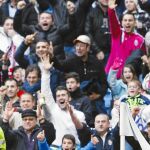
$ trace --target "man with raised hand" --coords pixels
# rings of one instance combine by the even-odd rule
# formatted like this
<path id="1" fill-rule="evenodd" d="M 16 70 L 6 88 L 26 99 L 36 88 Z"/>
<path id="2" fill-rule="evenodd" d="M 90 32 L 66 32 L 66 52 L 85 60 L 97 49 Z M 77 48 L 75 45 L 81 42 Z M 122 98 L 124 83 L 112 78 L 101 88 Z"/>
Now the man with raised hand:
<path id="1" fill-rule="evenodd" d="M 62 141 L 61 141 L 64 134 L 70 134 L 74 135 L 77 143 L 78 144 L 80 143 L 78 138 L 77 129 L 81 128 L 83 127 L 83 123 L 85 123 L 85 117 L 83 113 L 72 108 L 72 107 L 69 103 L 70 97 L 69 93 L 66 88 L 61 86 L 56 88 L 56 103 L 55 101 L 52 94 L 49 83 L 50 79 L 50 72 L 49 70 L 52 66 L 52 62 L 50 65 L 49 56 L 45 56 L 42 60 L 43 66 L 41 70 L 42 74 L 41 83 L 41 92 L 45 99 L 45 104 L 47 105 L 43 105 L 43 109 L 45 110 L 45 117 L 54 124 L 56 131 L 56 138 L 54 142 L 53 141 L 53 145 L 58 146 L 60 146 Z"/>

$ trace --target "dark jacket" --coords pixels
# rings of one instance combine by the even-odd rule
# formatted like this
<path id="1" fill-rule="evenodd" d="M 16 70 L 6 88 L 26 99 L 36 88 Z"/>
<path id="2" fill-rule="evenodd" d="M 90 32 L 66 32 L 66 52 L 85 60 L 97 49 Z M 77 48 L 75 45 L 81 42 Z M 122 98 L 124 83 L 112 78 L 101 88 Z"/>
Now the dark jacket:
<path id="1" fill-rule="evenodd" d="M 120 150 L 120 142 L 119 131 L 119 127 L 117 126 L 113 129 L 112 130 L 108 130 L 107 135 L 106 133 L 105 143 L 103 143 L 103 141 L 101 137 L 100 137 L 98 132 L 94 129 L 92 129 L 88 127 L 85 124 L 83 128 L 83 129 L 77 131 L 81 133 L 79 133 L 79 137 L 82 141 L 83 137 L 87 136 L 86 137 L 86 139 L 90 139 L 91 134 L 92 135 L 96 137 L 98 137 L 96 138 L 100 141 L 96 144 L 96 150 Z"/>
<path id="2" fill-rule="evenodd" d="M 91 102 L 89 98 L 87 96 L 83 95 L 83 94 L 79 88 L 73 92 L 70 92 L 71 98 L 72 98 L 70 102 L 70 104 L 74 106 L 74 108 L 78 110 L 83 112 L 85 115 L 86 122 L 89 126 L 93 126 L 94 122 L 94 118 L 92 118 L 92 113 L 91 113 L 92 111 Z"/>
<path id="3" fill-rule="evenodd" d="M 103 12 L 101 8 L 99 3 L 95 3 L 95 7 L 93 8 L 92 6 L 87 16 L 85 26 L 85 33 L 91 38 L 92 42 L 92 52 L 95 54 L 101 51 L 103 51 L 105 55 L 105 53 L 109 53 L 110 51 L 110 46 L 111 42 L 110 37 L 109 25 L 108 18 L 108 14 L 107 12 Z"/>
<path id="4" fill-rule="evenodd" d="M 15 15 L 14 18 L 14 22 L 13 27 L 14 25 L 14 30 L 20 34 L 20 35 L 25 36 L 28 34 L 32 34 L 29 32 L 29 33 L 25 31 L 28 31 L 28 26 L 32 25 L 36 25 L 38 22 L 38 15 L 35 9 L 33 4 L 31 3 L 27 3 L 24 9 L 20 10 L 17 10 Z"/>
<path id="5" fill-rule="evenodd" d="M 65 36 L 64 42 L 67 46 L 67 44 L 72 44 L 73 46 L 73 40 L 80 35 L 84 34 L 84 29 L 86 17 L 89 9 L 94 0 L 80 0 L 72 3 L 75 3 L 76 9 L 74 14 L 68 16 L 69 24 L 69 29 L 67 33 L 65 29 L 64 31 L 64 27 L 59 29 L 60 33 Z"/>
<path id="6" fill-rule="evenodd" d="M 65 2 L 64 0 L 37 0 L 38 4 L 39 4 L 39 8 L 40 12 L 42 12 L 46 10 L 48 10 L 53 13 L 54 22 L 56 26 L 60 26 L 66 24 L 67 20 L 67 11 L 66 7 Z"/>
<path id="7" fill-rule="evenodd" d="M 41 30 L 43 29 L 38 25 L 31 25 L 29 26 L 26 24 L 19 28 L 23 30 L 18 32 L 22 32 L 24 36 L 28 35 L 29 34 L 37 33 L 35 37 L 35 39 L 33 43 L 31 44 L 30 49 L 31 47 L 30 52 L 31 54 L 36 52 L 34 51 L 36 42 L 42 39 L 44 39 L 50 42 L 51 41 L 53 45 L 54 49 L 54 53 L 56 57 L 63 59 L 64 57 L 63 44 L 63 40 L 61 35 L 58 30 L 58 28 L 54 25 L 52 25 L 48 31 Z M 16 20 L 14 20 L 15 24 L 19 26 L 23 25 L 22 24 L 20 21 L 18 16 L 18 20 L 17 18 L 15 18 Z"/>
<path id="8" fill-rule="evenodd" d="M 55 68 L 56 68 L 62 71 L 67 73 L 70 72 L 74 72 L 78 73 L 80 78 L 81 84 L 84 82 L 94 79 L 98 82 L 101 88 L 100 87 L 100 92 L 101 98 L 105 95 L 107 87 L 107 84 L 106 77 L 103 64 L 95 57 L 91 55 L 89 55 L 87 61 L 85 62 L 82 61 L 81 58 L 75 55 L 72 58 L 64 60 L 65 61 L 58 61 L 55 57 L 54 60 L 53 59 L 54 63 Z"/>
<path id="9" fill-rule="evenodd" d="M 55 137 L 55 130 L 53 124 L 46 121 L 44 122 L 46 123 L 40 124 L 40 128 L 37 124 L 35 127 L 32 133 L 31 134 L 30 139 L 28 139 L 28 136 L 25 131 L 23 127 L 22 126 L 17 129 L 19 130 L 11 130 L 8 123 L 2 123 L 2 129 L 3 129 L 6 140 L 7 149 L 10 150 L 27 150 L 28 148 L 33 146 L 33 150 L 38 150 L 37 139 L 37 134 L 43 129 L 45 132 L 45 134 L 49 144 L 50 144 L 54 141 Z"/>

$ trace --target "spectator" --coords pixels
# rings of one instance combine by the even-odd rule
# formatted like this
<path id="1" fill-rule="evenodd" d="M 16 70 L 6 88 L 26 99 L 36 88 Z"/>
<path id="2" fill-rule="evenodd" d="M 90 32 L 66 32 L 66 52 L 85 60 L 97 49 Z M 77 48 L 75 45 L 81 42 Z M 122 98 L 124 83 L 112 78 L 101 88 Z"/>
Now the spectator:
<path id="1" fill-rule="evenodd" d="M 141 9 L 138 3 L 138 0 L 125 0 L 125 4 L 126 10 L 123 12 L 125 13 L 129 12 L 134 14 L 135 20 L 136 18 L 136 23 L 135 30 L 140 34 L 144 36 L 145 36 L 145 34 L 149 31 L 150 25 L 150 21 L 149 17 L 150 17 L 148 13 Z"/>
<path id="2" fill-rule="evenodd" d="M 39 11 L 41 12 L 48 11 L 52 13 L 53 13 L 54 21 L 54 22 L 56 26 L 60 26 L 66 24 L 67 20 L 67 12 L 65 2 L 64 0 L 44 0 L 40 1 L 42 0 L 37 0 L 37 2 L 39 5 Z"/>
<path id="3" fill-rule="evenodd" d="M 41 61 L 44 56 L 46 55 L 50 56 L 49 57 L 50 60 L 52 56 L 51 57 L 50 46 L 51 46 L 48 41 L 44 40 L 41 40 L 36 43 L 36 47 L 34 51 L 35 51 L 36 54 L 30 55 L 25 55 L 25 52 L 27 48 L 29 43 L 32 43 L 33 40 L 35 35 L 33 33 L 32 35 L 28 35 L 25 39 L 25 40 L 20 46 L 15 54 L 15 59 L 21 67 L 26 69 L 29 65 L 36 64 L 41 68 L 42 67 L 41 65 Z M 53 67 L 52 67 L 50 71 L 51 73 L 51 88 L 54 95 L 55 97 L 55 90 L 58 85 L 62 82 L 62 73 Z"/>
<path id="4" fill-rule="evenodd" d="M 19 33 L 20 35 L 24 36 L 28 33 L 24 33 L 22 32 L 27 30 L 26 28 L 31 25 L 36 25 L 38 22 L 38 12 L 36 11 L 37 9 L 35 7 L 35 2 L 32 0 L 20 0 L 22 1 L 18 1 L 17 4 L 17 10 L 14 17 L 14 27 L 15 31 Z"/>
<path id="5" fill-rule="evenodd" d="M 115 13 L 115 8 L 116 6 L 115 1 L 113 1 L 109 0 L 109 7 L 108 11 L 110 23 L 110 27 L 112 38 L 111 52 L 105 69 L 106 73 L 108 74 L 111 67 L 116 57 L 118 57 L 123 60 L 123 64 L 120 68 L 117 74 L 117 77 L 120 77 L 123 67 L 128 57 L 132 55 L 133 52 L 134 57 L 135 59 L 136 51 L 137 49 L 144 50 L 145 50 L 144 42 L 144 38 L 141 36 L 133 32 L 134 31 L 135 23 L 135 19 L 133 15 L 128 13 L 123 15 L 122 21 L 122 25 L 124 30 L 122 30 Z"/>
<path id="6" fill-rule="evenodd" d="M 75 54 L 72 58 L 61 61 L 57 60 L 54 56 L 54 66 L 58 69 L 62 71 L 67 73 L 70 72 L 74 72 L 78 73 L 81 81 L 81 89 L 90 83 L 93 79 L 99 84 L 100 90 L 100 98 L 102 99 L 106 92 L 107 87 L 107 83 L 103 65 L 102 64 L 97 58 L 89 54 L 91 43 L 90 39 L 88 36 L 84 35 L 80 35 L 74 40 L 75 48 Z"/>
<path id="7" fill-rule="evenodd" d="M 12 74 L 14 79 L 16 79 L 19 85 L 19 86 L 23 86 L 22 85 L 25 79 L 25 70 L 20 67 L 21 66 L 17 66 L 13 68 L 13 70 Z"/>
<path id="8" fill-rule="evenodd" d="M 122 64 L 122 62 L 119 58 L 115 60 L 112 66 L 108 75 L 108 82 L 112 92 L 113 99 L 115 100 L 119 100 L 121 96 L 127 94 L 127 84 L 131 81 L 135 79 L 137 79 L 137 77 L 134 69 L 132 65 L 129 64 L 124 66 L 121 79 L 118 80 L 117 78 L 117 74 L 118 70 Z"/>
<path id="9" fill-rule="evenodd" d="M 1 6 L 1 8 L 6 18 L 7 17 L 12 17 L 13 18 L 16 12 L 17 8 L 17 0 L 7 0 L 4 2 L 3 3 Z"/>
<path id="10" fill-rule="evenodd" d="M 56 131 L 56 138 L 54 142 L 53 141 L 53 145 L 56 145 L 57 147 L 61 145 L 61 141 L 64 134 L 70 134 L 74 135 L 77 143 L 78 144 L 80 143 L 78 138 L 77 129 L 81 128 L 85 122 L 85 117 L 83 113 L 77 110 L 72 108 L 69 104 L 70 97 L 69 93 L 66 88 L 61 86 L 57 87 L 56 92 L 56 103 L 55 101 L 52 95 L 52 94 L 49 83 L 50 79 L 50 74 L 49 70 L 52 66 L 52 64 L 50 64 L 48 57 L 43 57 L 43 66 L 41 82 L 41 92 L 44 97 L 45 101 L 45 105 L 43 105 L 43 108 L 45 112 L 45 118 L 46 118 L 50 121 L 52 121 L 55 127 Z"/>
<path id="11" fill-rule="evenodd" d="M 66 74 L 66 86 L 68 91 L 69 91 L 71 98 L 70 104 L 76 109 L 83 112 L 85 116 L 86 121 L 89 126 L 93 126 L 93 119 L 91 114 L 92 110 L 91 103 L 90 99 L 86 96 L 84 95 L 80 88 L 80 81 L 79 76 L 78 74 L 74 72 L 69 72 L 71 73 Z"/>
<path id="12" fill-rule="evenodd" d="M 70 134 L 65 134 L 67 135 L 64 135 L 62 139 L 62 143 L 61 147 L 60 147 L 56 150 L 67 150 L 65 149 L 73 150 L 77 149 L 78 150 L 95 150 L 95 146 L 94 146 L 98 141 L 97 139 L 92 137 L 91 142 L 88 142 L 90 143 L 86 146 L 82 148 L 80 148 L 78 144 L 76 147 L 75 137 L 74 136 Z M 51 150 L 51 146 L 50 148 L 47 143 L 43 132 L 40 132 L 37 136 L 38 140 L 39 150 L 42 150 L 44 147 L 44 150 Z"/>
<path id="13" fill-rule="evenodd" d="M 26 36 L 30 34 L 36 33 L 34 34 L 36 34 L 33 41 L 29 43 L 26 43 L 26 45 L 30 46 L 30 53 L 35 53 L 35 50 L 34 52 L 36 42 L 40 41 L 38 40 L 44 40 L 42 39 L 49 41 L 47 42 L 52 42 L 54 47 L 54 54 L 58 57 L 62 59 L 64 58 L 63 44 L 63 40 L 56 25 L 54 23 L 53 14 L 48 11 L 46 11 L 41 13 L 40 12 L 39 17 L 38 23 L 37 25 L 33 25 L 29 26 L 26 24 L 24 24 L 24 28 L 22 27 L 20 27 L 22 24 L 22 22 L 20 22 L 20 19 L 14 18 L 17 20 L 14 20 L 14 24 L 20 26 L 18 27 L 20 28 L 15 27 L 18 29 L 22 29 L 23 30 L 18 33 L 22 32 L 23 35 Z"/>
<path id="14" fill-rule="evenodd" d="M 1 95 L 2 99 L 3 109 L 4 110 L 6 103 L 9 101 L 12 103 L 13 107 L 17 109 L 19 106 L 20 108 L 19 99 L 19 98 L 17 94 L 19 90 L 18 84 L 16 80 L 14 79 L 7 79 L 5 83 L 5 86 L 2 86 L 1 89 Z"/>
<path id="15" fill-rule="evenodd" d="M 114 150 L 112 149 L 116 150 L 120 150 L 120 142 L 119 137 L 120 139 L 119 134 L 119 128 L 117 125 L 114 129 L 110 130 L 109 131 L 110 126 L 109 117 L 107 114 L 98 114 L 95 118 L 95 129 L 92 129 L 92 130 L 89 128 L 84 126 L 84 128 L 79 132 L 83 132 L 83 136 L 86 132 L 89 133 L 89 137 L 91 133 L 94 136 L 92 137 L 97 137 L 98 141 L 96 145 L 95 144 L 96 150 L 106 149 L 109 150 L 107 149 Z"/>
<path id="16" fill-rule="evenodd" d="M 42 121 L 44 120 L 39 120 L 40 126 L 37 125 L 37 115 L 35 111 L 31 109 L 24 110 L 22 113 L 22 123 L 23 125 L 16 130 L 11 130 L 9 127 L 9 126 L 8 122 L 13 112 L 13 109 L 10 102 L 8 102 L 6 107 L 5 112 L 3 116 L 3 121 L 2 128 L 4 131 L 4 132 L 6 139 L 6 144 L 8 149 L 11 150 L 15 149 L 16 150 L 21 150 L 19 149 L 25 150 L 29 149 L 38 150 L 37 139 L 37 134 L 42 130 L 44 130 L 46 134 L 47 139 L 51 139 L 51 137 L 54 141 L 55 135 L 55 130 L 51 123 L 47 122 L 46 124 Z"/>
<path id="17" fill-rule="evenodd" d="M 85 27 L 85 32 L 91 39 L 91 45 L 92 53 L 96 55 L 99 60 L 103 60 L 106 64 L 110 51 L 111 39 L 109 28 L 108 10 L 108 1 L 98 0 L 99 1 L 95 2 L 95 6 L 91 7 L 91 8 L 87 16 Z"/>
<path id="18" fill-rule="evenodd" d="M 0 42 L 1 40 L 0 49 L 3 53 L 4 52 L 9 59 L 10 62 L 9 67 L 12 68 L 17 65 L 16 61 L 14 59 L 14 54 L 17 48 L 23 40 L 23 37 L 16 33 L 13 28 L 13 19 L 11 18 L 6 18 L 4 21 L 4 23 L 2 27 L 0 27 Z"/>
<path id="19" fill-rule="evenodd" d="M 36 94 L 36 92 L 40 90 L 41 86 L 41 82 L 40 77 L 41 79 L 41 73 L 40 68 L 36 65 L 33 64 L 33 65 L 28 66 L 25 72 L 25 81 L 22 86 L 22 89 L 26 91 L 27 92 L 31 93 L 32 94 Z"/>

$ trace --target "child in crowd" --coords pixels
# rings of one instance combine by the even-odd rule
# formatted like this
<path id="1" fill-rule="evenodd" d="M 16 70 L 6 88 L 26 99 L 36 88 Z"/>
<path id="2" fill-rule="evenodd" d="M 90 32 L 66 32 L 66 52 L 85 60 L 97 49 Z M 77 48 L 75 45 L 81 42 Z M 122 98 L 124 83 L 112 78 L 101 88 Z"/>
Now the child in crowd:
<path id="1" fill-rule="evenodd" d="M 128 96 L 124 98 L 121 99 L 122 102 L 128 103 L 130 109 L 133 110 L 131 109 L 138 106 L 139 107 L 144 105 L 148 105 L 150 104 L 150 100 L 145 96 L 141 94 L 142 90 L 142 86 L 140 81 L 136 80 L 133 80 L 129 82 L 128 85 Z"/>
<path id="2" fill-rule="evenodd" d="M 99 142 L 97 138 L 95 137 L 91 137 L 91 142 L 88 143 L 85 147 L 81 148 L 79 147 L 81 146 L 76 145 L 75 138 L 73 135 L 69 134 L 65 134 L 62 139 L 62 143 L 61 147 L 49 147 L 49 145 L 47 143 L 45 136 L 44 131 L 41 132 L 37 135 L 39 150 L 94 150 L 96 149 L 95 144 Z"/>
<path id="3" fill-rule="evenodd" d="M 132 65 L 128 64 L 124 66 L 121 79 L 117 79 L 117 75 L 119 67 L 122 65 L 122 61 L 118 58 L 117 57 L 113 64 L 108 75 L 108 82 L 110 87 L 112 91 L 112 95 L 114 100 L 118 100 L 122 95 L 127 94 L 127 84 L 134 79 L 137 79 L 136 73 Z"/>

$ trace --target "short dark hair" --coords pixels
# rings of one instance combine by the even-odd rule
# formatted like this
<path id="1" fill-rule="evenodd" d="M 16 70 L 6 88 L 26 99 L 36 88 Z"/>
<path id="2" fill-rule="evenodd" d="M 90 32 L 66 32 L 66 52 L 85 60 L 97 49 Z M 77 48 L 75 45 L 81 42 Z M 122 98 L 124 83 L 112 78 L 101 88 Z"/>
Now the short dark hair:
<path id="1" fill-rule="evenodd" d="M 28 66 L 25 72 L 25 78 L 27 78 L 28 74 L 31 72 L 36 71 L 38 75 L 39 79 L 41 76 L 41 71 L 39 67 L 37 65 L 33 64 L 29 66 Z"/>
<path id="2" fill-rule="evenodd" d="M 134 19 L 135 20 L 136 20 L 134 14 L 130 12 L 127 11 L 127 12 L 123 14 L 122 19 L 123 21 L 124 16 L 127 15 L 132 15 Z"/>
<path id="3" fill-rule="evenodd" d="M 22 96 L 25 95 L 30 95 L 32 99 L 33 102 L 35 102 L 35 98 L 34 97 L 31 93 L 26 92 L 24 93 L 20 96 L 20 100 Z"/>
<path id="4" fill-rule="evenodd" d="M 19 85 L 19 84 L 17 80 L 13 78 L 10 78 L 6 80 L 5 83 L 5 85 L 7 81 L 12 81 L 16 82 L 17 88 Z"/>
<path id="5" fill-rule="evenodd" d="M 5 17 L 3 20 L 2 26 L 5 24 L 6 20 L 10 19 L 13 20 L 15 20 L 13 18 L 8 16 L 9 17 Z"/>
<path id="6" fill-rule="evenodd" d="M 71 73 L 67 73 L 65 76 L 65 80 L 69 79 L 70 78 L 74 78 L 78 84 L 79 82 L 80 84 L 80 78 L 78 73 L 74 72 L 69 72 Z"/>
<path id="7" fill-rule="evenodd" d="M 70 94 L 66 87 L 64 86 L 58 86 L 56 89 L 56 93 L 59 91 L 63 90 L 67 91 L 68 96 L 70 96 Z"/>
<path id="8" fill-rule="evenodd" d="M 72 134 L 65 134 L 62 139 L 62 144 L 64 139 L 68 139 L 72 141 L 73 145 L 75 146 L 76 143 L 75 138 Z"/>

